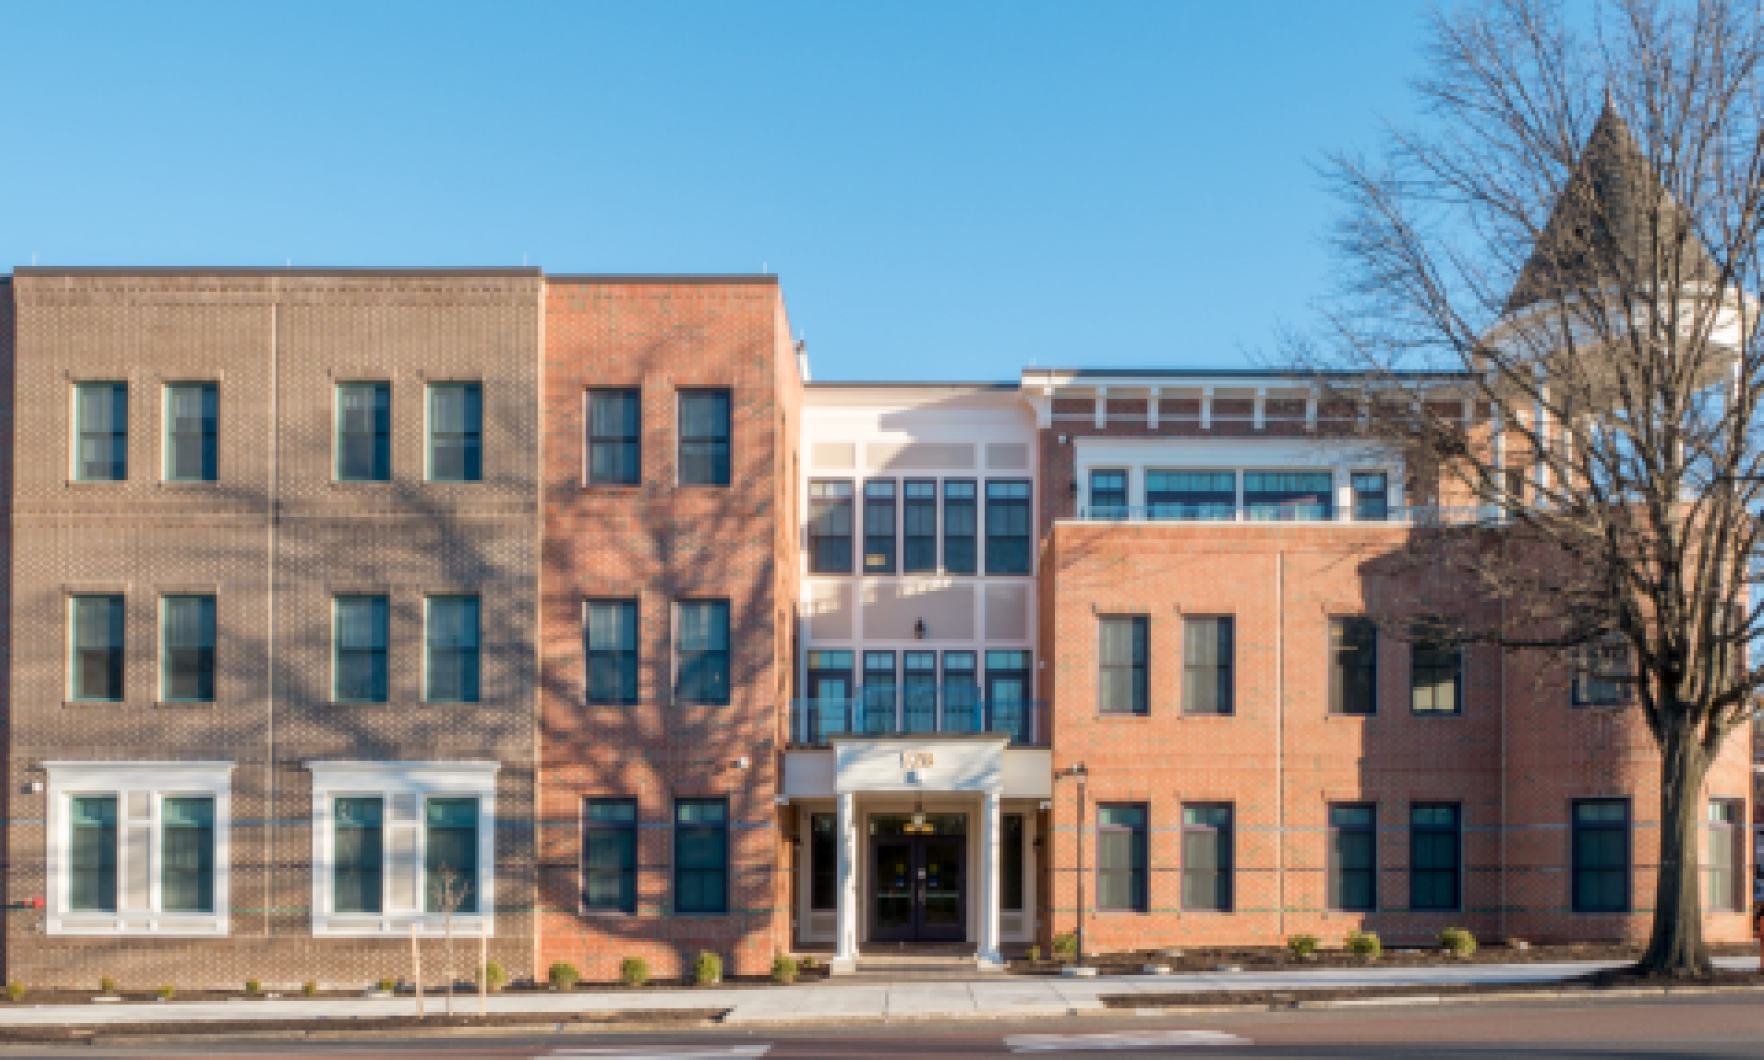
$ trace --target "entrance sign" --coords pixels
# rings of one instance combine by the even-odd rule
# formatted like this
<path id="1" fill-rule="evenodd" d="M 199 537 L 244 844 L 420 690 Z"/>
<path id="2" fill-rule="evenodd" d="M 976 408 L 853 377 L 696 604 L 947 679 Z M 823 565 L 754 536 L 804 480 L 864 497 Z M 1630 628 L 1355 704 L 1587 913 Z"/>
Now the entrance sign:
<path id="1" fill-rule="evenodd" d="M 925 750 L 917 751 L 902 751 L 901 756 L 901 769 L 910 771 L 928 769 L 934 765 L 934 752 Z"/>

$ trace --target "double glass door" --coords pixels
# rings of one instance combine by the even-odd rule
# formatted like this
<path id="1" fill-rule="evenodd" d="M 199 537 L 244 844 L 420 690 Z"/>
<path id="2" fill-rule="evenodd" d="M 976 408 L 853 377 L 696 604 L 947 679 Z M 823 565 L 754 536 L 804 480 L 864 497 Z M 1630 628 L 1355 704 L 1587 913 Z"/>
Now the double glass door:
<path id="1" fill-rule="evenodd" d="M 877 941 L 962 941 L 965 937 L 965 835 L 891 835 L 872 838 L 872 885 L 873 901 L 870 937 Z"/>

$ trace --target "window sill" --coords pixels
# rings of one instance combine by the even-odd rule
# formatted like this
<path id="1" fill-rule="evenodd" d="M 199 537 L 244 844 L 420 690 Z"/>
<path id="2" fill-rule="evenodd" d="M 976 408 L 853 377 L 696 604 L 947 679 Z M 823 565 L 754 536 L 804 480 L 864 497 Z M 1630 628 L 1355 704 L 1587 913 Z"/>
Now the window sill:
<path id="1" fill-rule="evenodd" d="M 633 493 L 640 492 L 643 486 L 642 482 L 632 483 L 609 483 L 581 482 L 580 489 L 584 492 L 593 492 L 602 491 L 620 493 Z"/>
<path id="2" fill-rule="evenodd" d="M 405 912 L 388 914 L 319 913 L 312 917 L 311 931 L 314 937 L 382 937 L 409 938 L 413 928 L 420 937 L 443 937 L 447 931 L 446 918 L 440 914 Z M 453 929 L 455 936 L 463 939 L 477 936 L 487 928 L 490 936 L 495 937 L 494 916 L 477 913 L 453 915 Z"/>
<path id="3" fill-rule="evenodd" d="M 217 701 L 213 700 L 202 701 L 198 700 L 157 700 L 153 705 L 155 709 L 196 709 L 211 710 L 217 707 Z"/>
<path id="4" fill-rule="evenodd" d="M 369 701 L 341 701 L 333 699 L 328 701 L 328 705 L 335 708 L 388 708 L 393 705 L 391 700 Z"/>
<path id="5" fill-rule="evenodd" d="M 600 919 L 637 919 L 640 915 L 636 910 L 631 911 L 602 909 L 595 909 L 583 907 L 579 909 L 578 916 Z"/>
<path id="6" fill-rule="evenodd" d="M 200 489 L 204 488 L 213 489 L 217 488 L 221 485 L 218 479 L 200 480 L 166 480 L 162 479 L 155 484 L 159 488 L 167 488 L 176 489 L 193 488 Z"/>
<path id="7" fill-rule="evenodd" d="M 331 489 L 389 489 L 393 484 L 393 480 L 389 479 L 383 480 L 333 480 L 327 483 Z"/>
<path id="8" fill-rule="evenodd" d="M 64 481 L 64 485 L 68 488 L 112 488 L 127 485 L 129 480 L 125 479 L 97 480 L 69 479 Z"/>
<path id="9" fill-rule="evenodd" d="M 227 916 L 209 913 L 164 913 L 141 910 L 122 913 L 69 913 L 53 914 L 47 918 L 43 931 L 49 935 L 189 937 L 224 937 L 230 933 Z"/>
<path id="10" fill-rule="evenodd" d="M 63 702 L 64 709 L 117 708 L 125 708 L 132 705 L 128 700 L 88 700 L 68 699 Z M 142 705 L 135 702 L 134 706 Z"/>

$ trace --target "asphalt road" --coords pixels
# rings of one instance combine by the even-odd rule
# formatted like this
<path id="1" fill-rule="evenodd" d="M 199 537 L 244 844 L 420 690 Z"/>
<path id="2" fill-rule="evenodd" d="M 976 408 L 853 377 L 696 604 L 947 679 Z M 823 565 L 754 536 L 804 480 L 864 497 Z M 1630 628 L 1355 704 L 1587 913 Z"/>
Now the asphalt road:
<path id="1" fill-rule="evenodd" d="M 876 1058 L 1074 1054 L 1119 1057 L 1452 1058 L 1743 1057 L 1764 1057 L 1764 996 L 1741 995 L 1680 1000 L 1472 1005 L 1168 1017 L 1138 1015 L 1128 1010 L 1110 1019 L 884 1025 L 802 1029 L 704 1030 L 666 1033 L 437 1038 L 313 1042 L 164 1043 L 131 1047 L 79 1046 L 0 1049 L 0 1056 L 146 1057 L 153 1056 L 351 1058 L 432 1054 L 443 1060 L 535 1058 L 827 1057 Z"/>

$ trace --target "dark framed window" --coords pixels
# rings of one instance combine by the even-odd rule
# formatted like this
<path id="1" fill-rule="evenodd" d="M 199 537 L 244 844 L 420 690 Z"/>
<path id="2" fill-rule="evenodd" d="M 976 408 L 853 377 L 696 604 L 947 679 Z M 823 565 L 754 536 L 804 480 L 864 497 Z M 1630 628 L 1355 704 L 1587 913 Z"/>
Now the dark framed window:
<path id="1" fill-rule="evenodd" d="M 1214 803 L 1185 806 L 1183 810 L 1182 841 L 1182 871 L 1183 909 L 1193 911 L 1230 912 L 1233 907 L 1233 811 L 1231 804 Z"/>
<path id="2" fill-rule="evenodd" d="M 455 913 L 475 913 L 479 911 L 479 846 L 480 806 L 477 797 L 430 798 L 425 803 L 425 911 L 433 913 L 447 912 L 446 905 L 453 904 Z"/>
<path id="3" fill-rule="evenodd" d="M 728 907 L 728 807 L 725 799 L 680 799 L 675 805 L 674 851 L 675 873 L 675 913 L 725 913 Z"/>
<path id="4" fill-rule="evenodd" d="M 634 600 L 591 600 L 585 604 L 585 621 L 587 672 L 586 702 L 596 704 L 631 705 L 639 701 L 638 666 L 639 662 L 638 605 Z"/>
<path id="5" fill-rule="evenodd" d="M 1142 616 L 1099 617 L 1099 714 L 1145 714 L 1148 709 L 1148 619 Z"/>
<path id="6" fill-rule="evenodd" d="M 336 474 L 338 481 L 386 481 L 390 479 L 390 384 L 383 382 L 339 384 L 336 389 L 337 411 Z"/>
<path id="7" fill-rule="evenodd" d="M 1147 874 L 1148 870 L 1147 809 L 1144 804 L 1100 804 L 1098 809 L 1097 862 L 1097 906 L 1099 910 L 1146 911 L 1148 904 Z"/>
<path id="8" fill-rule="evenodd" d="M 1423 803 L 1410 806 L 1410 908 L 1414 910 L 1458 910 L 1461 900 L 1461 862 L 1462 838 L 1461 807 L 1455 803 Z"/>
<path id="9" fill-rule="evenodd" d="M 1234 620 L 1229 617 L 1185 617 L 1183 624 L 1184 636 L 1184 665 L 1183 712 L 1189 714 L 1230 714 L 1234 712 Z"/>
<path id="10" fill-rule="evenodd" d="M 482 421 L 483 415 L 482 384 L 473 382 L 436 384 L 429 386 L 429 438 L 428 471 L 430 480 L 441 482 L 476 482 L 482 480 Z"/>
<path id="11" fill-rule="evenodd" d="M 1362 617 L 1331 618 L 1329 625 L 1330 651 L 1329 708 L 1331 713 L 1351 715 L 1371 715 L 1377 713 L 1377 677 L 1378 631 L 1375 621 Z"/>
<path id="12" fill-rule="evenodd" d="M 971 480 L 944 480 L 944 571 L 949 574 L 977 574 L 977 541 L 978 525 L 976 483 Z"/>
<path id="13" fill-rule="evenodd" d="M 114 912 L 117 908 L 117 798 L 113 796 L 78 796 L 70 799 L 70 851 L 69 909 L 80 912 Z"/>
<path id="14" fill-rule="evenodd" d="M 1615 706 L 1628 702 L 1631 684 L 1625 679 L 1631 677 L 1629 644 L 1620 638 L 1614 637 L 1595 644 L 1587 645 L 1578 652 L 1573 679 L 1572 706 Z"/>
<path id="15" fill-rule="evenodd" d="M 1342 911 L 1374 911 L 1377 907 L 1377 854 L 1376 807 L 1370 804 L 1337 804 L 1329 807 L 1329 864 L 1328 897 L 1330 909 Z"/>
<path id="16" fill-rule="evenodd" d="M 1415 714 L 1434 715 L 1460 714 L 1463 708 L 1462 652 L 1459 646 L 1441 637 L 1418 634 L 1410 641 L 1412 710 Z"/>
<path id="17" fill-rule="evenodd" d="M 1234 520 L 1237 506 L 1237 490 L 1236 471 L 1149 470 L 1146 474 L 1146 499 L 1149 517 L 1155 519 L 1226 521 Z"/>
<path id="18" fill-rule="evenodd" d="M 336 702 L 385 702 L 388 698 L 388 599 L 383 596 L 341 596 L 334 599 L 334 622 L 333 697 Z"/>
<path id="19" fill-rule="evenodd" d="M 215 697 L 215 650 L 216 632 L 215 597 L 200 595 L 165 596 L 161 601 L 161 699 L 167 702 L 212 702 Z"/>
<path id="20" fill-rule="evenodd" d="M 935 731 L 936 711 L 938 694 L 936 660 L 936 653 L 929 651 L 908 651 L 904 653 L 902 693 L 903 719 L 903 731 L 911 733 L 923 733 Z"/>
<path id="21" fill-rule="evenodd" d="M 1090 474 L 1090 509 L 1087 516 L 1094 519 L 1119 519 L 1126 518 L 1128 505 L 1128 485 L 1127 472 L 1120 470 L 1092 470 Z"/>
<path id="22" fill-rule="evenodd" d="M 1019 650 L 986 650 L 985 655 L 985 698 L 991 714 L 989 731 L 1009 734 L 1013 740 L 1023 743 L 1033 742 L 1034 708 L 1032 700 L 1033 674 L 1031 652 Z"/>
<path id="23" fill-rule="evenodd" d="M 593 798 L 586 800 L 584 847 L 584 907 L 590 910 L 632 913 L 636 912 L 636 897 L 638 817 L 636 800 L 628 798 Z"/>
<path id="24" fill-rule="evenodd" d="M 864 488 L 864 573 L 894 574 L 896 563 L 896 482 L 890 479 L 867 481 Z"/>
<path id="25" fill-rule="evenodd" d="M 205 797 L 167 797 L 161 800 L 161 907 L 164 912 L 214 913 L 215 855 L 214 798 Z"/>
<path id="26" fill-rule="evenodd" d="M 945 651 L 942 656 L 944 701 L 943 706 L 944 732 L 977 732 L 983 729 L 982 700 L 977 669 L 977 654 L 972 651 Z"/>
<path id="27" fill-rule="evenodd" d="M 684 485 L 728 486 L 731 480 L 731 395 L 729 390 L 681 390 L 679 394 L 679 484 Z"/>
<path id="28" fill-rule="evenodd" d="M 1630 908 L 1631 856 L 1630 808 L 1627 799 L 1587 799 L 1574 801 L 1572 805 L 1572 908 L 1576 913 L 1628 912 Z"/>
<path id="29" fill-rule="evenodd" d="M 334 800 L 334 823 L 333 910 L 338 913 L 381 913 L 383 908 L 383 868 L 384 862 L 383 799 L 378 797 L 339 797 Z"/>
<path id="30" fill-rule="evenodd" d="M 80 383 L 75 389 L 76 447 L 74 475 L 78 481 L 122 481 L 127 479 L 128 392 L 126 383 Z"/>
<path id="31" fill-rule="evenodd" d="M 1386 521 L 1389 517 L 1388 488 L 1388 475 L 1383 472 L 1353 472 L 1350 477 L 1353 497 L 1353 518 L 1357 521 Z"/>
<path id="32" fill-rule="evenodd" d="M 1000 817 L 1000 909 L 1008 911 L 1020 911 L 1024 909 L 1025 895 L 1025 817 L 1019 814 L 1005 814 Z"/>
<path id="33" fill-rule="evenodd" d="M 894 651 L 864 651 L 863 656 L 862 697 L 863 718 L 862 731 L 877 733 L 895 732 L 897 727 L 898 691 Z"/>
<path id="34" fill-rule="evenodd" d="M 1031 573 L 1031 483 L 1025 479 L 986 482 L 986 572 L 990 575 L 1025 575 Z"/>
<path id="35" fill-rule="evenodd" d="M 1704 863 L 1707 908 L 1712 911 L 1735 912 L 1743 908 L 1744 898 L 1741 887 L 1743 874 L 1740 870 L 1745 864 L 1743 841 L 1746 833 L 1743 803 L 1739 800 L 1717 799 L 1708 803 L 1708 851 Z"/>
<path id="36" fill-rule="evenodd" d="M 902 573 L 931 573 L 937 571 L 937 484 L 935 480 L 907 480 L 904 484 L 903 532 L 904 540 Z"/>
<path id="37" fill-rule="evenodd" d="M 480 599 L 474 596 L 437 596 L 426 599 L 425 664 L 425 700 L 429 702 L 476 703 L 480 698 Z"/>
<path id="38" fill-rule="evenodd" d="M 809 547 L 810 573 L 852 574 L 853 504 L 853 484 L 846 480 L 812 480 L 809 487 Z"/>
<path id="39" fill-rule="evenodd" d="M 170 384 L 165 389 L 166 438 L 164 476 L 169 481 L 215 481 L 217 477 L 217 447 L 218 399 L 217 386 L 212 383 Z"/>
<path id="40" fill-rule="evenodd" d="M 626 486 L 641 484 L 641 406 L 640 391 L 636 389 L 597 389 L 588 391 L 588 482 L 592 485 Z"/>
<path id="41" fill-rule="evenodd" d="M 120 595 L 82 595 L 70 597 L 70 693 L 73 700 L 121 702 L 124 691 L 124 598 Z"/>
<path id="42" fill-rule="evenodd" d="M 838 865 L 836 826 L 836 814 L 813 814 L 810 818 L 810 909 L 815 910 L 833 910 L 837 908 Z"/>
<path id="43" fill-rule="evenodd" d="M 729 657 L 729 606 L 727 601 L 681 601 L 676 604 L 677 622 L 677 698 L 684 703 L 723 705 L 730 701 Z"/>
<path id="44" fill-rule="evenodd" d="M 1296 521 L 1327 520 L 1333 518 L 1334 475 L 1330 472 L 1274 472 L 1250 471 L 1244 473 L 1244 502 L 1249 520 Z"/>

